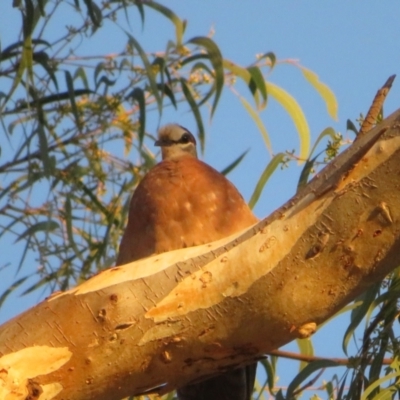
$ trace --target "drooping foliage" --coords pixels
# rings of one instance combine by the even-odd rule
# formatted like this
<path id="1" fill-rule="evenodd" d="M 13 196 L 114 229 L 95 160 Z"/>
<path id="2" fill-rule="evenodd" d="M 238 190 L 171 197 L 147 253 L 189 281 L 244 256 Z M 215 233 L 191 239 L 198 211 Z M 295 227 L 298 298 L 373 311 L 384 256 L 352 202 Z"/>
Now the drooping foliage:
<path id="1" fill-rule="evenodd" d="M 0 116 L 1 120 L 0 161 L 1 186 L 0 195 L 0 247 L 4 248 L 15 242 L 19 252 L 17 264 L 7 265 L 7 257 L 3 258 L 0 273 L 12 273 L 16 276 L 12 285 L 0 295 L 0 305 L 7 306 L 6 298 L 16 289 L 28 293 L 43 288 L 46 292 L 66 289 L 81 282 L 100 270 L 113 265 L 118 244 L 125 225 L 129 195 L 143 176 L 157 161 L 150 145 L 154 134 L 147 129 L 149 119 L 158 121 L 170 109 L 190 110 L 202 150 L 206 142 L 204 118 L 211 118 L 223 104 L 222 92 L 228 90 L 243 104 L 243 113 L 250 115 L 263 138 L 272 157 L 258 181 L 249 203 L 254 206 L 271 174 L 293 158 L 305 161 L 298 188 L 305 184 L 318 164 L 318 158 L 333 159 L 341 144 L 341 136 L 329 127 L 319 135 L 310 153 L 310 134 L 306 118 L 297 101 L 286 91 L 272 82 L 270 72 L 280 66 L 273 52 L 265 52 L 245 67 L 227 59 L 213 37 L 202 33 L 195 37 L 187 37 L 185 30 L 187 23 L 166 5 L 152 1 L 117 0 L 112 2 L 77 0 L 70 2 L 59 0 L 15 0 L 12 9 L 10 2 L 3 6 L 16 21 L 15 30 L 2 34 L 0 51 Z M 396 273 L 385 282 L 385 287 L 377 286 L 352 305 L 351 321 L 344 338 L 345 349 L 362 322 L 367 322 L 358 357 L 348 364 L 344 377 L 330 380 L 325 388 L 330 398 L 372 398 L 381 394 L 388 398 L 397 392 L 399 366 L 396 357 L 398 344 L 394 326 L 398 313 L 397 299 L 398 281 Z M 298 154 L 273 152 L 273 135 L 269 135 L 261 115 L 271 98 L 279 102 L 291 117 L 300 139 Z M 302 370 L 285 392 L 276 388 L 277 357 L 273 356 L 262 362 L 267 376 L 265 386 L 279 399 L 294 396 L 312 372 L 341 364 L 331 359 L 300 363 Z M 321 97 L 331 118 L 336 118 L 337 106 L 334 95 L 315 73 L 299 65 L 295 65 Z M 163 31 L 161 44 L 142 38 L 141 33 L 154 18 Z M 299 341 L 300 354 L 308 356 L 313 354 L 311 341 Z M 115 47 L 111 50 L 102 45 L 105 35 L 115 37 Z M 245 152 L 223 171 L 229 173 L 245 156 Z M 330 140 L 325 148 L 317 145 L 326 138 Z M 391 366 L 384 366 L 386 357 L 392 360 Z"/>

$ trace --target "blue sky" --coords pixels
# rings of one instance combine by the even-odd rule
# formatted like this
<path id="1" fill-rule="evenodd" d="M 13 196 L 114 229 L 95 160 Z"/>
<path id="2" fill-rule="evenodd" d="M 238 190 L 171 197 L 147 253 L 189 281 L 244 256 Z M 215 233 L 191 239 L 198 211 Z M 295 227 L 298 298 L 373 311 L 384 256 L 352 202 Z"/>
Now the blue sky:
<path id="1" fill-rule="evenodd" d="M 336 94 L 339 106 L 339 119 L 336 123 L 327 114 L 325 106 L 316 93 L 304 79 L 297 68 L 287 64 L 279 65 L 268 78 L 291 93 L 301 105 L 306 115 L 314 140 L 325 127 L 330 126 L 352 138 L 345 130 L 347 117 L 355 121 L 360 112 L 366 112 L 376 92 L 390 75 L 398 72 L 400 64 L 400 26 L 397 21 L 400 14 L 400 4 L 393 1 L 386 2 L 338 1 L 333 2 L 271 1 L 249 1 L 245 2 L 169 0 L 166 4 L 188 21 L 186 38 L 209 33 L 211 26 L 215 32 L 213 38 L 220 47 L 225 57 L 246 66 L 254 61 L 256 54 L 273 51 L 279 60 L 297 60 L 302 65 L 314 71 Z M 208 127 L 208 139 L 205 160 L 216 167 L 221 169 L 245 149 L 250 148 L 250 152 L 240 168 L 229 176 L 248 199 L 269 157 L 260 135 L 252 120 L 242 109 L 236 98 L 226 90 L 220 108 Z M 271 100 L 263 115 L 263 120 L 269 132 L 275 153 L 298 147 L 298 138 L 292 122 L 282 108 Z M 299 171 L 295 167 L 275 175 L 268 185 L 256 209 L 259 218 L 267 215 L 293 194 Z M 396 80 L 385 106 L 386 113 L 395 111 L 400 92 L 400 86 Z M 152 25 L 149 17 L 145 27 L 145 34 L 152 38 L 163 30 Z M 178 115 L 179 121 L 195 130 L 193 118 L 184 112 Z"/>
<path id="2" fill-rule="evenodd" d="M 297 68 L 287 63 L 278 66 L 269 77 L 270 81 L 278 84 L 294 96 L 305 112 L 314 140 L 326 126 L 331 126 L 350 139 L 353 135 L 345 131 L 347 117 L 355 121 L 361 112 L 366 113 L 376 92 L 391 74 L 400 74 L 400 2 L 392 0 L 383 2 L 354 0 L 316 1 L 287 1 L 169 0 L 160 1 L 188 21 L 185 38 L 207 35 L 212 27 L 215 32 L 213 38 L 226 58 L 243 65 L 254 62 L 256 54 L 272 51 L 282 61 L 293 60 L 314 71 L 335 93 L 339 106 L 339 120 L 334 122 L 327 114 L 324 103 L 302 76 Z M 204 160 L 218 169 L 222 169 L 246 149 L 251 149 L 242 164 L 229 177 L 248 200 L 270 156 L 254 123 L 242 108 L 236 97 L 226 90 L 222 98 L 219 108 L 212 121 L 206 119 L 207 141 Z M 294 194 L 301 167 L 291 164 L 290 168 L 276 173 L 269 182 L 255 210 L 260 218 L 265 217 Z M 263 120 L 269 132 L 274 153 L 298 148 L 298 136 L 291 120 L 281 107 L 271 100 L 263 115 Z M 137 25 L 132 27 L 138 39 L 152 50 L 163 50 L 167 39 L 174 36 L 171 26 L 153 12 L 148 11 L 143 31 L 136 14 Z M 0 311 L 0 322 L 5 321 L 40 300 L 38 293 L 28 297 L 12 297 Z M 332 355 L 341 341 L 340 327 L 337 322 L 334 330 L 327 329 L 323 340 L 316 340 L 319 351 L 324 355 Z M 0 14 L 0 35 L 3 48 L 16 23 L 17 11 L 8 9 Z M 117 39 L 121 32 L 99 32 L 101 47 L 86 49 L 98 53 L 104 49 L 113 52 L 121 50 L 122 45 Z M 195 132 L 195 122 L 189 112 L 181 108 L 177 113 L 164 113 L 162 123 L 178 122 Z M 385 104 L 386 116 L 400 106 L 400 76 L 398 76 Z M 149 122 L 149 129 L 156 128 L 158 121 Z"/>

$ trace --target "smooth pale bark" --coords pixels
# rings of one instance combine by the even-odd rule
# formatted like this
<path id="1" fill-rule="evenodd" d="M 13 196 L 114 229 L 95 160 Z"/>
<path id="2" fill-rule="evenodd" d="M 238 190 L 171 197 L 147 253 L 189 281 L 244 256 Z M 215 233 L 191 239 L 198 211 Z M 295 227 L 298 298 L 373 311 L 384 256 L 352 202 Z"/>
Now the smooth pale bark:
<path id="1" fill-rule="evenodd" d="M 207 245 L 175 251 L 105 271 L 76 288 L 64 293 L 56 294 L 0 327 L 0 399 L 25 399 L 30 392 L 32 399 L 61 399 L 76 400 L 99 399 L 115 400 L 155 388 L 162 393 L 205 375 L 211 375 L 230 366 L 248 363 L 263 354 L 299 337 L 308 337 L 322 323 L 373 283 L 380 280 L 400 263 L 400 111 L 398 111 L 339 156 L 296 196 L 269 217 L 247 231 Z"/>

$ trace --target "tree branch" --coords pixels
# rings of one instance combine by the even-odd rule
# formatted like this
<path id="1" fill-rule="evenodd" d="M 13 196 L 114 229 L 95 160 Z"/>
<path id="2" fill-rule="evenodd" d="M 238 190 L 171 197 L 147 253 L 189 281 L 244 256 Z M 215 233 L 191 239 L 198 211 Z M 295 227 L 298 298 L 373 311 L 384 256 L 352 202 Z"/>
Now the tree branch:
<path id="1" fill-rule="evenodd" d="M 293 198 L 270 216 L 246 231 L 213 243 L 166 253 L 105 271 L 74 289 L 56 294 L 0 327 L 0 366 L 3 398 L 13 399 L 13 393 L 29 393 L 40 388 L 49 399 L 83 400 L 88 398 L 100 400 L 116 400 L 125 396 L 152 391 L 164 393 L 195 380 L 216 374 L 233 367 L 246 364 L 294 339 L 311 336 L 318 325 L 333 315 L 345 305 L 400 264 L 400 110 L 366 134 L 335 159 Z"/>
<path id="2" fill-rule="evenodd" d="M 350 367 L 354 366 L 357 362 L 358 357 L 350 358 L 343 358 L 312 356 L 301 354 L 280 350 L 268 351 L 267 355 L 280 357 L 293 360 L 307 362 L 309 363 L 314 361 L 318 361 L 327 360 L 332 361 L 340 365 Z M 382 364 L 385 365 L 389 365 L 395 360 L 390 358 L 384 358 Z M 373 360 L 369 360 L 369 364 L 371 364 Z"/>

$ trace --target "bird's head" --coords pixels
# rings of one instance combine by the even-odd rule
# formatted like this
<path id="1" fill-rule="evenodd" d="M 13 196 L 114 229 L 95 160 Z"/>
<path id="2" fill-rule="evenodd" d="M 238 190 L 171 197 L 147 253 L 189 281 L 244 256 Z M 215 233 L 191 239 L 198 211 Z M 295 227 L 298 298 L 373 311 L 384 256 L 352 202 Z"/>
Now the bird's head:
<path id="1" fill-rule="evenodd" d="M 195 138 L 192 133 L 185 128 L 179 125 L 175 124 L 169 124 L 159 129 L 158 138 L 159 139 L 155 142 L 155 146 L 160 146 L 162 153 L 162 158 L 163 160 L 175 158 L 185 156 L 191 156 L 197 158 L 196 142 Z"/>

